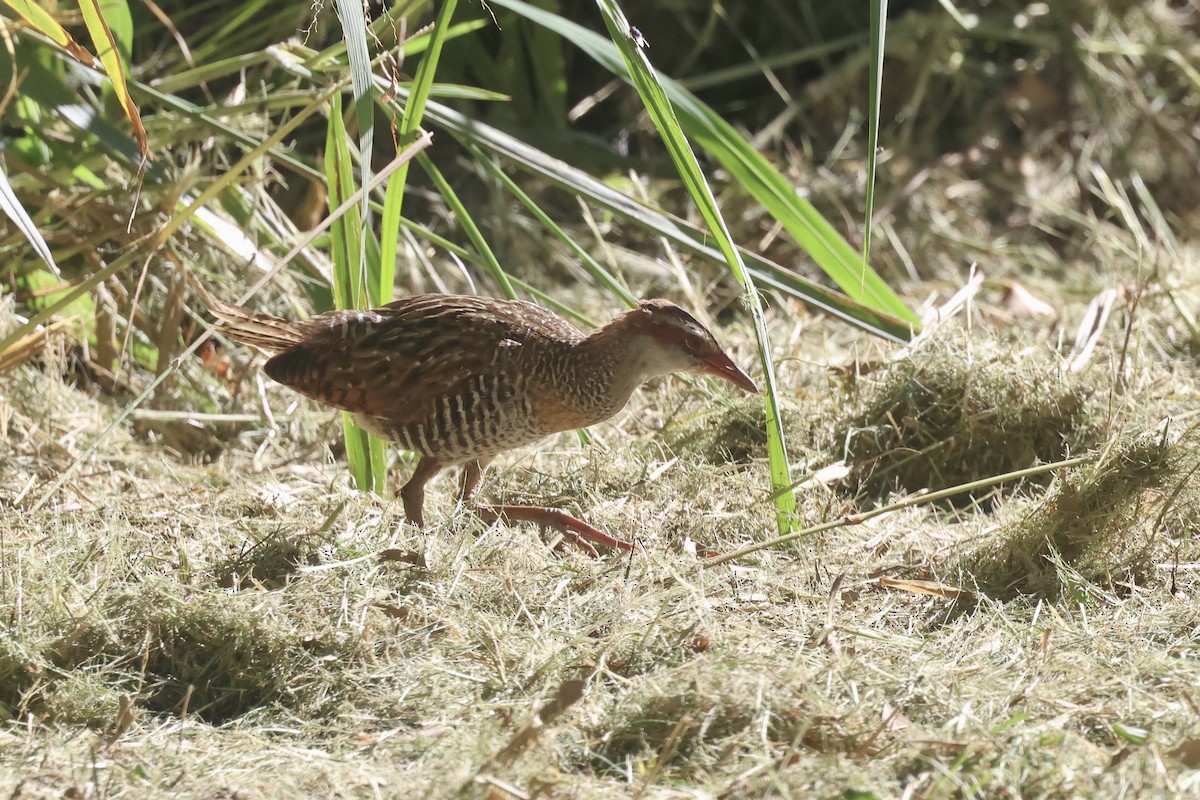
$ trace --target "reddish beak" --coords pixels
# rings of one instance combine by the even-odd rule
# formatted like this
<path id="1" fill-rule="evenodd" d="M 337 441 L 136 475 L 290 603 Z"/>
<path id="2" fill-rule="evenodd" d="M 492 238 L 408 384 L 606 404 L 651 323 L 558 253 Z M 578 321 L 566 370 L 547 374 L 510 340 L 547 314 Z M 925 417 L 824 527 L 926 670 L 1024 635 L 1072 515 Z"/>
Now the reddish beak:
<path id="1" fill-rule="evenodd" d="M 752 379 L 732 361 L 729 357 L 721 352 L 704 360 L 702 371 L 728 381 L 749 393 L 758 393 L 758 389 Z"/>

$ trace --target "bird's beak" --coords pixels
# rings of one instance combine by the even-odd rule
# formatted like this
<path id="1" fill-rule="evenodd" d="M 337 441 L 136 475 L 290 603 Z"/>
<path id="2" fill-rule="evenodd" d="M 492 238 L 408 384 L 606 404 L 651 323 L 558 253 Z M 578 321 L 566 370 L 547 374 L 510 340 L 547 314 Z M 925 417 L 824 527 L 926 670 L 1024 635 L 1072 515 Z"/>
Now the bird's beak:
<path id="1" fill-rule="evenodd" d="M 702 372 L 727 380 L 745 391 L 752 393 L 758 393 L 758 389 L 752 379 L 726 355 L 722 353 L 717 354 L 703 360 Z"/>

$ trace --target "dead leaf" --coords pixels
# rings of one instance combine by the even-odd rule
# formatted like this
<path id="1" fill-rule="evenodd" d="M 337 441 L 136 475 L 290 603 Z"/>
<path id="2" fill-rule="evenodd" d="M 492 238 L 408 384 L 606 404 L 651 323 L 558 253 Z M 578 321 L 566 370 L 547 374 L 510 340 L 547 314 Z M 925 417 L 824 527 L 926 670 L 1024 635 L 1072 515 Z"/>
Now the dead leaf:
<path id="1" fill-rule="evenodd" d="M 974 596 L 971 591 L 937 582 L 918 580 L 901 580 L 884 577 L 880 577 L 878 581 L 879 585 L 885 588 L 901 590 L 916 594 L 932 595 L 949 599 L 955 599 Z"/>
<path id="2" fill-rule="evenodd" d="M 1012 283 L 1006 288 L 1003 301 L 1006 308 L 1016 317 L 1057 317 L 1056 309 L 1049 303 L 1037 297 L 1020 284 Z"/>
<path id="3" fill-rule="evenodd" d="M 1178 761 L 1186 767 L 1192 769 L 1200 768 L 1200 738 L 1189 738 L 1183 740 L 1168 752 L 1168 755 Z"/>
<path id="4" fill-rule="evenodd" d="M 404 563 L 424 569 L 428 569 L 428 562 L 424 553 L 420 551 L 395 548 L 389 548 L 382 551 L 379 555 L 380 561 L 388 561 Z"/>

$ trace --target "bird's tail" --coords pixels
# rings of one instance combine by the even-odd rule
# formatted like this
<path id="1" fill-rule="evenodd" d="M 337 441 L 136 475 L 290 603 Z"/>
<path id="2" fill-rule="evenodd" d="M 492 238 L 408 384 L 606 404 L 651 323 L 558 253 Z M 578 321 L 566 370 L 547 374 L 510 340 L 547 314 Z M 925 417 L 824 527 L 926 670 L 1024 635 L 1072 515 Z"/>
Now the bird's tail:
<path id="1" fill-rule="evenodd" d="M 292 349 L 306 340 L 306 332 L 302 324 L 297 324 L 275 316 L 251 311 L 243 307 L 226 303 L 216 298 L 203 287 L 198 280 L 193 279 L 192 284 L 209 308 L 210 313 L 218 320 L 217 331 L 233 339 L 260 349 L 270 355 L 275 355 Z"/>

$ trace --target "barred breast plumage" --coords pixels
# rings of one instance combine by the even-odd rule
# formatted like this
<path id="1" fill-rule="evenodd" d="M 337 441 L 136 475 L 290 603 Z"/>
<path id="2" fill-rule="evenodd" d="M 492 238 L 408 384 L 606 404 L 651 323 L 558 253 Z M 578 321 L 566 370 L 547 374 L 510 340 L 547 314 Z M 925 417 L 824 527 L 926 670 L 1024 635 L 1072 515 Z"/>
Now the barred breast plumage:
<path id="1" fill-rule="evenodd" d="M 447 466 L 464 465 L 462 499 L 471 500 L 488 462 L 498 454 L 564 430 L 585 427 L 608 418 L 624 406 L 635 387 L 651 377 L 676 371 L 708 372 L 754 392 L 753 382 L 724 354 L 710 332 L 686 311 L 665 300 L 649 300 L 587 336 L 554 312 L 525 301 L 431 294 L 411 296 L 370 311 L 336 310 L 297 323 L 208 299 L 224 334 L 270 353 L 264 370 L 273 379 L 325 404 L 353 413 L 365 428 L 422 456 L 413 476 L 401 491 L 408 519 L 421 525 L 425 482 Z M 557 510 L 507 506 L 482 506 L 485 516 L 533 519 L 611 546 L 629 546 Z"/>

